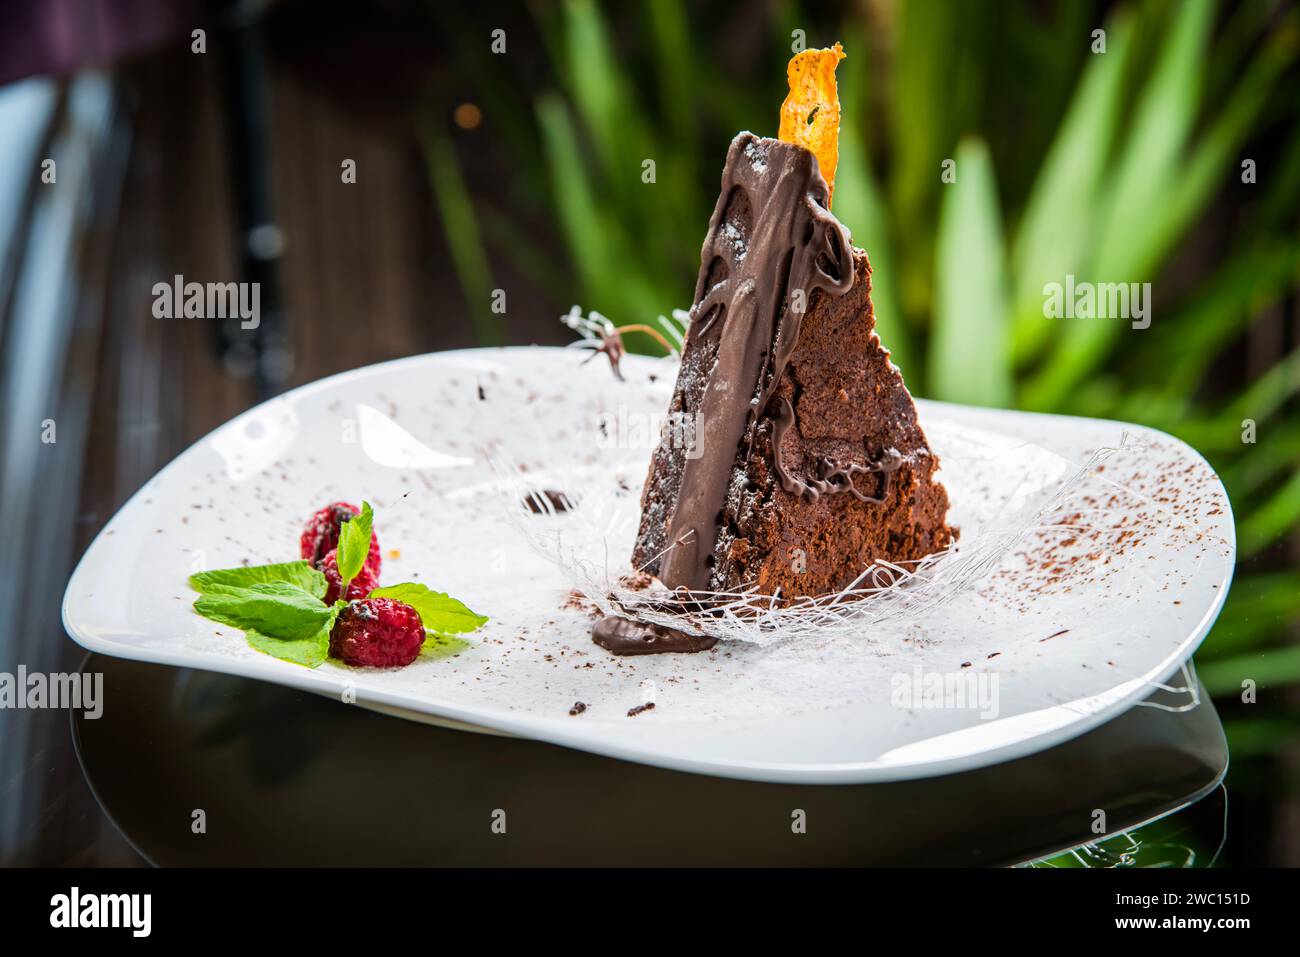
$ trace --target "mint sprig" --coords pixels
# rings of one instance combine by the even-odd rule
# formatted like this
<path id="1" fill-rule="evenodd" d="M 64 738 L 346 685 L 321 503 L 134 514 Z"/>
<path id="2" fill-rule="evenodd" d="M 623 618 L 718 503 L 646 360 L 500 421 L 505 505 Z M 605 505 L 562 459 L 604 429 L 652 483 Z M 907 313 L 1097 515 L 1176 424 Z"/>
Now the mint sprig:
<path id="1" fill-rule="evenodd" d="M 327 624 L 332 610 L 317 597 L 291 583 L 282 581 L 262 583 L 246 588 L 231 588 L 223 592 L 201 594 L 194 604 L 195 610 L 204 617 L 245 630 L 255 630 L 267 636 L 287 640 L 301 640 L 311 637 Z"/>
<path id="2" fill-rule="evenodd" d="M 479 615 L 458 600 L 444 593 L 437 592 L 417 583 L 403 583 L 396 585 L 373 589 L 368 597 L 393 599 L 411 606 L 417 611 L 426 630 L 437 635 L 452 635 L 475 631 L 489 620 L 486 616 Z"/>
<path id="3" fill-rule="evenodd" d="M 190 576 L 188 582 L 191 588 L 202 593 L 215 593 L 228 592 L 233 589 L 245 589 L 258 584 L 274 582 L 290 583 L 322 600 L 327 591 L 327 583 L 323 574 L 306 561 L 300 561 L 200 572 Z"/>
<path id="4" fill-rule="evenodd" d="M 305 560 L 200 572 L 188 577 L 189 586 L 200 593 L 193 606 L 198 615 L 241 629 L 253 649 L 290 662 L 314 669 L 328 658 L 330 633 L 338 616 L 348 603 L 342 600 L 329 607 L 322 602 L 328 588 L 325 576 Z M 426 632 L 425 652 L 438 656 L 454 655 L 467 644 L 454 636 L 477 630 L 489 620 L 456 599 L 417 583 L 410 582 L 372 589 L 368 597 L 393 599 L 414 607 Z M 363 567 L 369 553 L 374 518 L 371 506 L 365 501 L 361 514 L 341 523 L 336 560 L 342 582 L 341 595 Z"/>
<path id="5" fill-rule="evenodd" d="M 308 638 L 293 640 L 288 640 L 272 637 L 253 630 L 247 631 L 245 636 L 250 646 L 258 651 L 283 660 L 310 668 L 316 668 L 328 658 L 329 648 L 329 637 L 337 611 L 335 610 L 330 619 L 329 624 Z"/>
<path id="6" fill-rule="evenodd" d="M 250 645 L 257 650 L 281 659 L 314 668 L 328 656 L 329 636 L 340 606 L 326 606 L 322 600 L 328 587 L 323 574 L 303 561 L 200 572 L 190 576 L 187 583 L 200 594 L 194 603 L 195 612 L 208 618 L 243 630 Z"/>
<path id="7" fill-rule="evenodd" d="M 373 510 L 368 502 L 363 501 L 361 513 L 341 524 L 336 559 L 341 581 L 340 594 L 345 595 L 352 580 L 361 570 L 369 554 L 373 525 Z"/>

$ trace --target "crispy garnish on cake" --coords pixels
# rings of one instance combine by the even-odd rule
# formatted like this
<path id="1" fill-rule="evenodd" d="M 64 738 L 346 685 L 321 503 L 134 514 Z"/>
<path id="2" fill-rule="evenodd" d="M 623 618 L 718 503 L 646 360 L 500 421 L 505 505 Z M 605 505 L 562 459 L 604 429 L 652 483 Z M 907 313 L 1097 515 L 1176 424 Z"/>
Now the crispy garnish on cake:
<path id="1" fill-rule="evenodd" d="M 805 50 L 791 58 L 787 67 L 789 92 L 781 107 L 778 139 L 802 146 L 814 154 L 829 190 L 828 209 L 832 198 L 838 157 L 840 110 L 835 73 L 838 62 L 846 56 L 837 41 L 833 48 Z"/>

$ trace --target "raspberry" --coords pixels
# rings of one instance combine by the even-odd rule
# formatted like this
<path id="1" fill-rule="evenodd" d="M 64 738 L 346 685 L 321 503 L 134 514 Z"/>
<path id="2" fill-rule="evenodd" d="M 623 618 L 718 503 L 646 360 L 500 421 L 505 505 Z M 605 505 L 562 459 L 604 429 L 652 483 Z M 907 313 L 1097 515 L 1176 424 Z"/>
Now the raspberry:
<path id="1" fill-rule="evenodd" d="M 308 521 L 300 537 L 300 555 L 316 568 L 320 568 L 326 554 L 337 548 L 341 524 L 360 514 L 360 507 L 344 502 L 336 502 L 319 509 Z M 365 565 L 377 581 L 380 573 L 381 559 L 377 534 L 372 530 L 370 546 Z"/>
<path id="2" fill-rule="evenodd" d="M 330 636 L 330 655 L 354 666 L 397 667 L 408 665 L 418 656 L 425 637 L 425 632 L 419 614 L 409 605 L 389 598 L 372 598 L 350 602 L 339 615 Z"/>
<path id="3" fill-rule="evenodd" d="M 329 587 L 323 601 L 328 605 L 332 605 L 340 596 L 341 577 L 337 564 L 337 549 L 332 549 L 325 556 L 320 565 Z M 368 566 L 364 566 L 348 585 L 346 600 L 351 601 L 364 598 L 380 583 Z"/>

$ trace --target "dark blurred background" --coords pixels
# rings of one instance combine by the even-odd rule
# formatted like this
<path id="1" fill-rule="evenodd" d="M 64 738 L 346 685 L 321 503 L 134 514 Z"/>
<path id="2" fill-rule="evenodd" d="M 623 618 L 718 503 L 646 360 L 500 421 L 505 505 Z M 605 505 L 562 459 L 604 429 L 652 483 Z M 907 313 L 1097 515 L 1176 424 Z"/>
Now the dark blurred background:
<path id="1" fill-rule="evenodd" d="M 120 504 L 184 447 L 263 397 L 341 370 L 408 354 L 480 344 L 565 342 L 572 336 L 556 319 L 576 303 L 629 325 L 688 305 L 726 144 L 738 129 L 774 134 L 792 43 L 846 46 L 838 77 L 844 109 L 835 209 L 872 257 L 879 330 L 915 393 L 932 398 L 1133 420 L 1172 432 L 1199 448 L 1221 474 L 1234 504 L 1241 564 L 1226 608 L 1196 661 L 1226 723 L 1233 758 L 1224 864 L 1300 864 L 1300 313 L 1300 12 L 1282 0 L 1010 3 L 926 0 L 807 4 L 763 0 L 457 4 L 395 0 L 210 3 L 155 0 L 9 2 L 0 9 L 0 519 L 10 544 L 0 565 L 0 670 L 67 671 L 81 660 L 58 619 L 63 587 L 77 557 Z M 0 712 L 0 861 L 8 863 L 138 863 L 97 810 L 68 747 L 65 713 Z M 186 280 L 262 282 L 262 326 L 159 320 L 151 316 L 154 283 Z M 1152 282 L 1152 326 L 1046 319 L 1042 286 L 1069 275 L 1097 282 Z M 940 182 L 947 159 L 956 160 L 957 182 Z M 1255 703 L 1241 701 L 1245 680 L 1259 687 Z M 507 292 L 505 313 L 490 308 L 496 289 Z"/>

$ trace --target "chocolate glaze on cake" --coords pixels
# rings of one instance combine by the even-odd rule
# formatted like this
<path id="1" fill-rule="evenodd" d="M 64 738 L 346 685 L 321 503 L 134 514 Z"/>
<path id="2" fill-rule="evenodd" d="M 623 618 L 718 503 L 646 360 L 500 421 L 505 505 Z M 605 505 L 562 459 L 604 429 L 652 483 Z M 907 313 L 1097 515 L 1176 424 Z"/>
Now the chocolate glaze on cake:
<path id="1" fill-rule="evenodd" d="M 674 589 L 732 591 L 749 588 L 787 598 L 831 592 L 846 586 L 876 561 L 911 562 L 946 547 L 955 533 L 946 525 L 947 495 L 932 477 L 938 465 L 916 420 L 914 403 L 874 331 L 868 257 L 852 247 L 848 232 L 825 207 L 828 191 L 813 154 L 799 146 L 742 132 L 730 146 L 717 205 L 704 244 L 689 333 L 669 414 L 694 417 L 698 455 L 664 440 L 654 454 L 642 501 L 642 520 L 632 561 Z"/>

